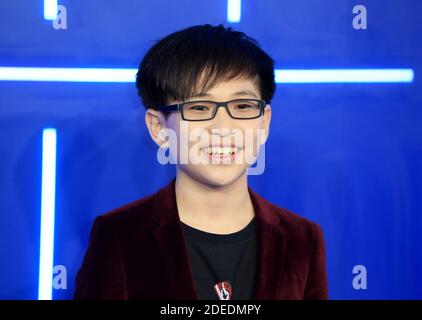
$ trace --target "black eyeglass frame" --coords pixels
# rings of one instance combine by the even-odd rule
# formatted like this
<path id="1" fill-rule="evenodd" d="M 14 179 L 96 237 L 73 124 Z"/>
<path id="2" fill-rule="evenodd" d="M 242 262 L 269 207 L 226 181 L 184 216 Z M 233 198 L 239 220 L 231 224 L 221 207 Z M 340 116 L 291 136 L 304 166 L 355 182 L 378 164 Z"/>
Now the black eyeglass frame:
<path id="1" fill-rule="evenodd" d="M 161 106 L 157 108 L 158 111 L 167 112 L 173 112 L 180 111 L 183 120 L 188 121 L 208 121 L 213 119 L 216 115 L 219 107 L 224 107 L 231 118 L 235 119 L 246 120 L 255 119 L 261 117 L 265 110 L 266 104 L 265 100 L 255 99 L 248 99 L 242 98 L 244 99 L 236 99 L 223 102 L 219 102 L 206 100 L 190 101 L 165 106 Z M 211 103 L 216 104 L 217 107 L 215 108 L 213 113 L 211 117 L 206 119 L 185 119 L 183 109 L 185 104 L 190 104 L 192 103 Z M 259 103 L 259 108 L 260 112 L 259 115 L 249 118 L 236 117 L 231 114 L 229 109 L 228 104 L 237 101 L 254 101 Z"/>

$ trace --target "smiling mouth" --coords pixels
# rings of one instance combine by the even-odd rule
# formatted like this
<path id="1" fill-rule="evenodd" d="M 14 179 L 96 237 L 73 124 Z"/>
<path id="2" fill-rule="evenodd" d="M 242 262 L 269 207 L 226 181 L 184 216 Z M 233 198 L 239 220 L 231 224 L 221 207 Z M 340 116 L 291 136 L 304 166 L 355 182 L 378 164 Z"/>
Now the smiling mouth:
<path id="1" fill-rule="evenodd" d="M 208 153 L 209 156 L 232 156 L 237 154 L 240 152 L 241 148 L 237 147 L 206 147 L 202 149 L 204 152 Z"/>

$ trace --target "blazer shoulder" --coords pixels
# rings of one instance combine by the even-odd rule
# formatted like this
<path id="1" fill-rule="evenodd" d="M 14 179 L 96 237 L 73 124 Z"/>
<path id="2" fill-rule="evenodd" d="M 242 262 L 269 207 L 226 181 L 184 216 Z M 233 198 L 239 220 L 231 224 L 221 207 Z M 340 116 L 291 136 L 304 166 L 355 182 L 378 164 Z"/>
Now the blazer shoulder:
<path id="1" fill-rule="evenodd" d="M 292 237 L 297 238 L 301 238 L 304 240 L 315 240 L 318 234 L 322 234 L 322 230 L 321 226 L 317 223 L 294 212 L 288 209 L 275 204 L 271 202 L 271 205 L 276 213 L 280 220 L 280 226 L 284 233 Z"/>
<path id="2" fill-rule="evenodd" d="M 153 211 L 154 199 L 156 193 L 153 193 L 135 200 L 97 216 L 95 220 L 100 220 L 104 223 L 113 227 L 114 228 L 122 227 L 127 228 L 138 224 L 148 220 L 151 215 Z"/>

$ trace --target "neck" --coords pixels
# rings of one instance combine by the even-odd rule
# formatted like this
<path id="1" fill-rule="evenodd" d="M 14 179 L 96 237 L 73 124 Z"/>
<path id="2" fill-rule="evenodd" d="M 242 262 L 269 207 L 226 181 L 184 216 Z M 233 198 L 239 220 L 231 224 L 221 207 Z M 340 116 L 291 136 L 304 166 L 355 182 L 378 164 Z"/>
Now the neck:
<path id="1" fill-rule="evenodd" d="M 254 211 L 248 190 L 247 175 L 243 175 L 228 185 L 220 186 L 211 185 L 197 180 L 190 176 L 182 170 L 178 170 L 177 173 L 175 189 L 176 193 L 177 204 L 180 220 L 184 223 L 208 232 L 219 233 L 229 233 L 237 231 L 244 227 L 250 222 L 254 215 Z"/>

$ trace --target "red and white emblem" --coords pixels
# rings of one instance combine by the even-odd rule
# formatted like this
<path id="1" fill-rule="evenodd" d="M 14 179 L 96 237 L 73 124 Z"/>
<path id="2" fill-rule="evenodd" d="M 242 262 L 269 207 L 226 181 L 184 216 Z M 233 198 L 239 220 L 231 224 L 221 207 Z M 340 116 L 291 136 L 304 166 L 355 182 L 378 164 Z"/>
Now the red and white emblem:
<path id="1" fill-rule="evenodd" d="M 232 288 L 230 282 L 226 280 L 227 281 L 220 282 L 214 285 L 214 288 L 220 300 L 231 300 L 232 296 Z"/>

